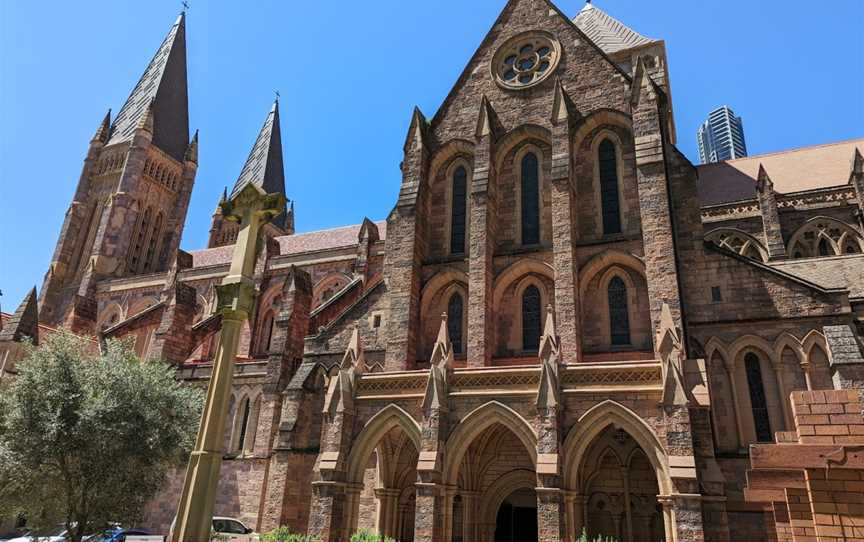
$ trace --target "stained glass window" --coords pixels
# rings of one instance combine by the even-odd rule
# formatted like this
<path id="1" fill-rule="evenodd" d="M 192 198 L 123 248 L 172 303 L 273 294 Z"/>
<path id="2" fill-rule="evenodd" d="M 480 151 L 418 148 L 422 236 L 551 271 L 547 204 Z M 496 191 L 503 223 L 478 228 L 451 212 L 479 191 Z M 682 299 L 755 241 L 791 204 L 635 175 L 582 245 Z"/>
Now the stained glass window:
<path id="1" fill-rule="evenodd" d="M 448 335 L 453 349 L 454 354 L 459 354 L 463 353 L 463 297 L 458 293 L 454 293 L 449 300 L 447 312 L 448 317 L 447 320 Z"/>
<path id="2" fill-rule="evenodd" d="M 611 344 L 615 346 L 631 345 L 629 322 L 627 291 L 624 281 L 620 277 L 616 276 L 610 280 L 607 290 L 609 311 L 611 338 Z"/>
<path id="3" fill-rule="evenodd" d="M 461 166 L 454 171 L 452 181 L 451 227 L 451 231 L 450 250 L 451 254 L 463 254 L 465 250 L 466 208 L 467 173 L 465 168 Z"/>
<path id="4" fill-rule="evenodd" d="M 768 411 L 759 358 L 753 353 L 747 353 L 744 359 L 751 404 L 757 441 L 762 442 L 770 442 L 773 440 Z"/>
<path id="5" fill-rule="evenodd" d="M 539 349 L 540 338 L 541 334 L 541 301 L 539 289 L 535 285 L 530 285 L 524 291 L 522 297 L 522 322 L 523 350 L 528 351 L 534 351 Z"/>
<path id="6" fill-rule="evenodd" d="M 539 208 L 539 165 L 537 157 L 534 153 L 528 153 L 522 158 L 521 169 L 521 209 L 522 245 L 538 244 L 540 239 Z"/>
<path id="7" fill-rule="evenodd" d="M 600 143 L 598 151 L 599 171 L 603 225 L 603 234 L 621 233 L 621 227 L 616 150 L 614 145 L 609 139 L 605 139 Z"/>

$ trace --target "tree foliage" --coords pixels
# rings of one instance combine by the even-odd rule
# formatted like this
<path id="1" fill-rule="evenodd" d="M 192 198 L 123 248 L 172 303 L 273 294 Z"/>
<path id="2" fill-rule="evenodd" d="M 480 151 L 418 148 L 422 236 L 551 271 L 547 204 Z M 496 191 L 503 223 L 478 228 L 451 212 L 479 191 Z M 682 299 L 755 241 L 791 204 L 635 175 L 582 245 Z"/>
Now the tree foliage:
<path id="1" fill-rule="evenodd" d="M 111 341 L 102 355 L 91 341 L 61 331 L 47 337 L 38 348 L 30 348 L 25 360 L 18 364 L 18 376 L 4 382 L 0 391 L 0 517 L 24 513 L 30 527 L 43 527 L 65 522 L 72 542 L 79 542 L 82 536 L 100 531 L 110 522 L 139 522 L 144 503 L 156 495 L 170 466 L 182 464 L 193 444 L 204 401 L 200 390 L 177 382 L 174 368 L 160 362 L 140 362 L 128 342 Z"/>
<path id="2" fill-rule="evenodd" d="M 261 535 L 261 542 L 319 542 L 318 539 L 310 536 L 293 533 L 291 531 L 288 527 L 282 526 Z"/>
<path id="3" fill-rule="evenodd" d="M 396 542 L 395 540 L 389 537 L 385 536 L 366 530 L 361 530 L 354 533 L 351 537 L 350 542 Z"/>

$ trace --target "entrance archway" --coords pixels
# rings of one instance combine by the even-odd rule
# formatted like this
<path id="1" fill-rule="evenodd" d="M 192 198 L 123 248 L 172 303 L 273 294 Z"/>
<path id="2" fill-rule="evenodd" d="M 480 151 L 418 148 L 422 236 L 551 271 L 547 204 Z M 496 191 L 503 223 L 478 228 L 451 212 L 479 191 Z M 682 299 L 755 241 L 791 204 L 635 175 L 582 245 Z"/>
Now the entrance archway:
<path id="1" fill-rule="evenodd" d="M 405 411 L 394 405 L 390 405 L 372 418 L 357 437 L 349 455 L 347 474 L 348 490 L 343 539 L 347 539 L 354 530 L 368 529 L 404 542 L 413 542 L 414 530 L 416 466 L 419 453 L 420 433 L 419 426 Z"/>
<path id="2" fill-rule="evenodd" d="M 496 516 L 496 522 L 494 542 L 538 542 L 537 509 L 537 499 L 535 490 L 530 488 L 523 488 L 515 491 L 506 497 L 499 506 Z"/>

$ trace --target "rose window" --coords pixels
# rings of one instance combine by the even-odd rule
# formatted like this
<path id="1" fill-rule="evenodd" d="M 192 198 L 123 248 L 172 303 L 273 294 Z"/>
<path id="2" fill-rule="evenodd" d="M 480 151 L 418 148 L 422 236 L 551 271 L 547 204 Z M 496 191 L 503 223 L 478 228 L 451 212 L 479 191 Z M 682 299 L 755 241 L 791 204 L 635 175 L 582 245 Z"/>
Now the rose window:
<path id="1" fill-rule="evenodd" d="M 493 59 L 493 74 L 498 84 L 511 89 L 525 88 L 539 83 L 554 71 L 560 58 L 560 47 L 556 39 L 545 33 L 532 32 L 514 37 L 505 43 L 498 51 Z"/>

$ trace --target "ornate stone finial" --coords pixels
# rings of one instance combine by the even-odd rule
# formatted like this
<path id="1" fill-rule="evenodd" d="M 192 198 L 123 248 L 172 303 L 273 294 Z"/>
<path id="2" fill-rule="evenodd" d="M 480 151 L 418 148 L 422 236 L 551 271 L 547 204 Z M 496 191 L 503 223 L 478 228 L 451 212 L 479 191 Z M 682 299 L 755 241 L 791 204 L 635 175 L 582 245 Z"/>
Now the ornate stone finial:
<path id="1" fill-rule="evenodd" d="M 144 113 L 140 118 L 137 127 L 138 129 L 146 131 L 152 135 L 154 128 L 154 108 L 155 98 L 151 98 L 151 99 Z"/>
<path id="2" fill-rule="evenodd" d="M 760 192 L 773 191 L 773 183 L 767 173 L 763 165 L 760 162 L 757 177 L 756 189 Z"/>
<path id="3" fill-rule="evenodd" d="M 449 334 L 447 324 L 447 314 L 442 312 L 438 335 L 435 343 L 430 361 L 430 365 L 434 367 L 446 368 L 453 368 L 453 354 L 452 345 L 449 338 Z"/>
<path id="4" fill-rule="evenodd" d="M 111 109 L 109 109 L 99 126 L 99 127 L 90 142 L 100 142 L 104 144 L 109 140 L 111 128 L 110 120 L 111 116 Z"/>
<path id="5" fill-rule="evenodd" d="M 426 145 L 426 134 L 427 122 L 426 118 L 421 111 L 416 105 L 412 113 L 412 117 L 405 143 L 403 149 L 406 152 L 412 149 L 423 149 Z"/>
<path id="6" fill-rule="evenodd" d="M 185 161 L 195 163 L 197 164 L 198 160 L 199 131 L 197 129 L 194 134 L 192 139 L 187 147 L 184 157 Z"/>
<path id="7" fill-rule="evenodd" d="M 556 77 L 555 84 L 551 120 L 553 124 L 557 124 L 561 122 L 567 122 L 571 116 L 573 107 L 569 96 L 563 86 L 560 77 Z"/>
<path id="8" fill-rule="evenodd" d="M 864 174 L 864 157 L 858 147 L 856 147 L 853 152 L 853 155 L 851 163 L 851 175 L 860 175 Z"/>
<path id="9" fill-rule="evenodd" d="M 560 351 L 560 345 L 554 318 L 554 307 L 549 303 L 546 310 L 546 316 L 543 334 L 540 341 L 539 354 L 541 361 L 553 360 L 557 362 Z"/>
<path id="10" fill-rule="evenodd" d="M 495 111 L 486 95 L 482 95 L 475 133 L 475 137 L 478 139 L 488 136 L 495 138 L 497 131 L 497 120 Z"/>
<path id="11" fill-rule="evenodd" d="M 365 363 L 364 354 L 361 343 L 359 333 L 359 328 L 355 325 L 345 353 L 340 366 L 341 369 L 352 369 L 357 373 L 362 373 L 365 368 Z"/>

